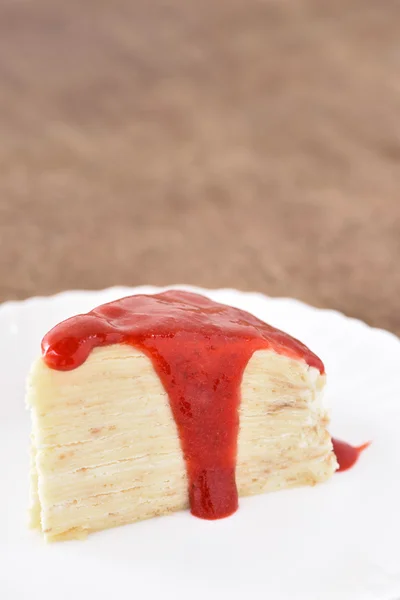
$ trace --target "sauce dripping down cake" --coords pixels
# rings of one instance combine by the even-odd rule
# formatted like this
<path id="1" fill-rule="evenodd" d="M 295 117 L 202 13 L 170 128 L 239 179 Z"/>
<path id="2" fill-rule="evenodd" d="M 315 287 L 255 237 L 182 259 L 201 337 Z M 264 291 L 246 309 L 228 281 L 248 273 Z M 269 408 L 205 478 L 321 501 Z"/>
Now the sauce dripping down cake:
<path id="1" fill-rule="evenodd" d="M 322 361 L 300 342 L 244 311 L 217 303 L 197 294 L 174 290 L 158 294 L 131 296 L 99 307 L 88 313 L 67 319 L 51 330 L 42 340 L 42 356 L 33 364 L 28 387 L 28 399 L 33 419 L 31 490 L 32 501 L 31 520 L 51 540 L 81 537 L 91 532 L 190 507 L 193 515 L 206 519 L 227 517 L 238 509 L 238 497 L 302 485 L 312 485 L 327 480 L 338 467 L 328 429 L 328 417 L 322 401 L 325 373 Z"/>

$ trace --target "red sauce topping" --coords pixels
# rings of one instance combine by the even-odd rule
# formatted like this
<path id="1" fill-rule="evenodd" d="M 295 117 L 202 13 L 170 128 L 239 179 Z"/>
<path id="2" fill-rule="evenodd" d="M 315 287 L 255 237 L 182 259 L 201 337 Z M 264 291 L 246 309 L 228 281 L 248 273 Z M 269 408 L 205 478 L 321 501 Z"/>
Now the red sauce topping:
<path id="1" fill-rule="evenodd" d="M 189 495 L 191 510 L 194 515 L 207 519 L 223 518 L 236 511 L 238 504 L 235 474 L 239 418 L 240 388 L 243 372 L 252 354 L 259 349 L 269 349 L 286 356 L 303 360 L 323 373 L 324 367 L 320 359 L 299 341 L 259 320 L 254 316 L 239 309 L 216 303 L 200 295 L 179 291 L 169 291 L 160 294 L 131 296 L 99 307 L 86 314 L 73 317 L 59 324 L 44 337 L 42 344 L 43 357 L 49 367 L 59 370 L 71 370 L 82 364 L 95 347 L 119 343 L 127 343 L 143 351 L 150 359 L 168 394 L 173 415 L 176 422 L 185 459 L 189 483 Z"/>
<path id="2" fill-rule="evenodd" d="M 357 461 L 362 451 L 364 450 L 369 446 L 371 442 L 364 443 L 363 445 L 356 447 L 352 446 L 345 442 L 332 438 L 333 449 L 337 459 L 339 466 L 337 472 L 345 471 L 351 468 Z"/>

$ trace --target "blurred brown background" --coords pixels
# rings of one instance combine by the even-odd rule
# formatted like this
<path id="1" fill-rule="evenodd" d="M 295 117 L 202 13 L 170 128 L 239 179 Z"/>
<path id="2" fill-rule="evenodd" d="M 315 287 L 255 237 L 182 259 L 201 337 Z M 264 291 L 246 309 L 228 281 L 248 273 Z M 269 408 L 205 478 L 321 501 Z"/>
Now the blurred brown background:
<path id="1" fill-rule="evenodd" d="M 98 288 L 115 284 L 164 284 L 185 282 L 210 287 L 229 286 L 297 297 L 315 305 L 332 307 L 400 333 L 400 2 L 389 0 L 169 0 L 68 0 L 0 0 L 0 301 L 72 288 Z"/>

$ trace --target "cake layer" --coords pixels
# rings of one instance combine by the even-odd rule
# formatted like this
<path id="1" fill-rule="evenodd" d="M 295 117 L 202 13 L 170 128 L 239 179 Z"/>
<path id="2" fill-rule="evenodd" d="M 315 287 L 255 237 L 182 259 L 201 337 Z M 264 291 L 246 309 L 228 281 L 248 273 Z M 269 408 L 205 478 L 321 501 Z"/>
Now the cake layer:
<path id="1" fill-rule="evenodd" d="M 168 514 L 175 511 L 188 508 L 187 482 L 185 477 L 178 481 L 160 480 L 159 485 L 131 488 L 119 493 L 89 497 L 80 502 L 73 501 L 67 504 L 49 507 L 42 524 L 46 538 L 51 541 L 84 537 L 88 533 L 145 519 Z M 269 463 L 260 464 L 251 471 L 246 471 L 242 466 L 237 473 L 238 492 L 241 497 L 307 485 L 312 485 L 327 480 L 335 469 L 336 462 L 334 457 L 325 455 L 309 461 L 291 464 L 280 469 L 271 468 Z"/>
<path id="2" fill-rule="evenodd" d="M 120 344 L 95 349 L 80 367 L 70 371 L 59 371 L 48 368 L 42 359 L 37 360 L 32 370 L 28 393 L 33 419 L 32 524 L 41 527 L 49 540 L 80 536 L 85 533 L 185 508 L 188 504 L 188 484 L 184 460 L 168 397 L 148 357 L 129 345 Z M 327 426 L 327 414 L 322 402 L 322 393 L 325 377 L 301 360 L 292 359 L 269 350 L 257 350 L 249 361 L 242 378 L 236 478 L 239 495 L 246 495 L 298 485 L 313 484 L 328 478 L 337 467 Z"/>

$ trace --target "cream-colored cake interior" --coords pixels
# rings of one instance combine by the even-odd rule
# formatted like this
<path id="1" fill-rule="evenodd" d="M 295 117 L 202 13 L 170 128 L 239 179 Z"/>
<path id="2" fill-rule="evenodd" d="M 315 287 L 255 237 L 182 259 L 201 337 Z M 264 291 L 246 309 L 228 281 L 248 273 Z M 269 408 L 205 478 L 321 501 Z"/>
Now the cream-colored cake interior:
<path id="1" fill-rule="evenodd" d="M 34 363 L 29 380 L 27 398 L 32 414 L 31 525 L 41 529 L 49 540 L 83 537 L 90 532 L 136 521 L 188 507 L 187 479 L 179 439 L 167 396 L 149 359 L 139 351 L 126 344 L 95 349 L 84 364 L 75 370 L 65 372 L 49 369 L 41 358 Z M 241 387 L 240 426 L 236 478 L 240 496 L 325 481 L 338 467 L 327 428 L 328 418 L 321 398 L 326 378 L 303 362 L 263 350 L 255 352 L 245 370 Z"/>

